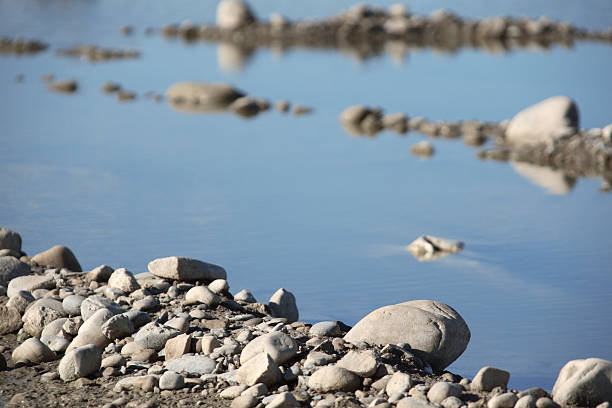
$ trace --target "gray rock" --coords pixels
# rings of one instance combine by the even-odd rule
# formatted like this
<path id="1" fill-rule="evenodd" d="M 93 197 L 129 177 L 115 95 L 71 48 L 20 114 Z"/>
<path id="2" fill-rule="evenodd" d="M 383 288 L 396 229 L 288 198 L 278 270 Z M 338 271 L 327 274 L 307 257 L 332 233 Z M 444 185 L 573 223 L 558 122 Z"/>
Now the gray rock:
<path id="1" fill-rule="evenodd" d="M 208 285 L 208 289 L 209 289 L 214 293 L 219 295 L 228 292 L 230 287 L 226 279 L 216 279 Z"/>
<path id="2" fill-rule="evenodd" d="M 199 341 L 202 353 L 206 354 L 207 355 L 211 354 L 215 348 L 219 347 L 221 345 L 217 338 L 215 336 L 209 335 L 205 335 Z"/>
<path id="3" fill-rule="evenodd" d="M 230 406 L 232 408 L 251 408 L 255 407 L 258 403 L 258 402 L 257 398 L 252 395 L 246 394 L 248 395 L 242 395 L 238 397 L 233 400 Z"/>
<path id="4" fill-rule="evenodd" d="M 309 368 L 316 366 L 321 366 L 329 364 L 336 361 L 336 357 L 333 355 L 318 351 L 311 351 L 308 355 L 304 363 L 304 367 Z"/>
<path id="5" fill-rule="evenodd" d="M 25 362 L 38 363 L 49 361 L 53 361 L 56 357 L 55 353 L 35 336 L 24 341 L 22 344 L 15 348 L 12 354 L 12 359 L 15 364 L 20 362 L 27 363 Z"/>
<path id="6" fill-rule="evenodd" d="M 22 326 L 22 318 L 19 310 L 13 307 L 7 306 L 0 306 L 0 335 L 4 335 L 10 333 L 17 332 Z"/>
<path id="7" fill-rule="evenodd" d="M 168 320 L 165 324 L 166 326 L 174 328 L 178 330 L 182 333 L 186 333 L 188 331 L 189 327 L 189 323 L 191 319 L 189 315 L 183 314 L 185 315 L 180 315 L 175 317 L 172 319 Z"/>
<path id="8" fill-rule="evenodd" d="M 255 16 L 246 3 L 241 0 L 222 0 L 217 7 L 216 18 L 216 22 L 220 29 L 234 30 L 249 25 L 255 21 Z"/>
<path id="9" fill-rule="evenodd" d="M 260 107 L 257 100 L 249 96 L 244 96 L 237 99 L 231 103 L 228 109 L 234 113 L 240 116 L 248 118 L 257 115 L 260 111 Z"/>
<path id="10" fill-rule="evenodd" d="M 90 296 L 81 303 L 81 315 L 84 320 L 88 320 L 94 313 L 101 309 L 108 309 L 113 315 L 122 313 L 124 311 L 122 307 L 118 304 L 107 298 L 97 295 Z"/>
<path id="11" fill-rule="evenodd" d="M 173 371 L 166 371 L 159 379 L 159 388 L 162 390 L 175 390 L 183 388 L 185 385 L 184 377 L 181 375 Z"/>
<path id="12" fill-rule="evenodd" d="M 320 368 L 310 376 L 308 383 L 308 387 L 319 392 L 329 392 L 340 391 L 351 392 L 356 390 L 361 384 L 360 377 L 350 371 L 343 368 L 332 365 L 326 366 Z"/>
<path id="13" fill-rule="evenodd" d="M 553 387 L 552 394 L 552 399 L 557 403 L 563 406 L 594 406 L 603 402 L 612 401 L 612 362 L 603 359 L 595 358 L 570 360 L 561 370 Z"/>
<path id="14" fill-rule="evenodd" d="M 109 310 L 104 308 L 98 310 L 87 320 L 82 324 L 78 331 L 78 335 L 73 339 L 67 351 L 90 344 L 96 345 L 98 347 L 102 350 L 111 342 L 102 332 L 102 327 L 107 320 L 108 320 L 115 315 Z"/>
<path id="15" fill-rule="evenodd" d="M 81 316 L 77 316 L 68 319 L 62 327 L 62 331 L 64 335 L 70 337 L 74 337 L 78 335 L 78 331 L 84 322 Z"/>
<path id="16" fill-rule="evenodd" d="M 62 304 L 64 311 L 68 314 L 72 316 L 77 316 L 81 315 L 81 306 L 83 302 L 86 298 L 84 296 L 76 295 L 70 295 L 63 299 Z"/>
<path id="17" fill-rule="evenodd" d="M 489 366 L 485 366 L 480 369 L 472 381 L 471 386 L 471 390 L 476 391 L 490 391 L 497 387 L 501 387 L 506 388 L 510 376 L 509 372 Z"/>
<path id="18" fill-rule="evenodd" d="M 135 328 L 139 328 L 143 326 L 151 321 L 151 317 L 146 313 L 141 311 L 135 310 L 131 310 L 124 313 L 123 314 L 129 318 L 132 322 Z"/>
<path id="19" fill-rule="evenodd" d="M 443 408 L 461 408 L 464 404 L 462 400 L 457 397 L 453 396 L 450 396 L 443 400 L 440 404 L 441 404 Z"/>
<path id="20" fill-rule="evenodd" d="M 259 383 L 261 384 L 256 384 L 244 390 L 241 394 L 242 395 L 251 395 L 255 397 L 259 397 L 264 396 L 269 392 L 268 387 L 264 384 Z"/>
<path id="21" fill-rule="evenodd" d="M 487 408 L 513 408 L 519 398 L 515 394 L 511 392 L 507 392 L 499 395 L 497 395 L 490 399 L 487 403 Z"/>
<path id="22" fill-rule="evenodd" d="M 78 84 L 75 80 L 67 79 L 68 80 L 63 80 L 51 81 L 47 82 L 47 88 L 52 91 L 66 93 L 71 93 L 75 92 L 78 88 Z"/>
<path id="23" fill-rule="evenodd" d="M 537 399 L 534 396 L 530 395 L 526 395 L 519 398 L 514 406 L 514 408 L 536 408 L 536 403 Z"/>
<path id="24" fill-rule="evenodd" d="M 463 388 L 458 384 L 441 381 L 434 383 L 429 390 L 427 396 L 430 402 L 440 403 L 449 397 L 458 397 L 462 394 Z"/>
<path id="25" fill-rule="evenodd" d="M 21 252 L 22 240 L 21 236 L 17 233 L 4 227 L 0 227 L 0 249 L 7 249 L 12 250 L 17 252 Z"/>
<path id="26" fill-rule="evenodd" d="M 112 273 L 108 280 L 108 287 L 118 289 L 126 293 L 130 293 L 140 288 L 139 284 L 136 280 L 131 272 L 124 268 L 119 268 Z"/>
<path id="27" fill-rule="evenodd" d="M 470 338 L 470 331 L 464 320 L 456 311 L 446 304 L 429 300 L 415 300 L 399 304 L 382 307 L 372 312 L 362 319 L 345 335 L 344 340 L 351 342 L 365 342 L 378 345 L 408 343 L 416 355 L 430 364 L 434 370 L 441 371 L 459 357 L 466 348 Z"/>
<path id="28" fill-rule="evenodd" d="M 222 391 L 219 395 L 221 398 L 228 399 L 233 399 L 241 395 L 242 392 L 246 390 L 249 387 L 245 385 L 234 385 L 236 386 L 231 386 Z"/>
<path id="29" fill-rule="evenodd" d="M 250 291 L 246 289 L 243 289 L 234 295 L 234 301 L 239 301 L 247 303 L 256 303 L 256 299 L 255 298 Z"/>
<path id="30" fill-rule="evenodd" d="M 172 85 L 166 90 L 166 100 L 174 107 L 180 110 L 195 111 L 210 111 L 226 109 L 233 102 L 245 94 L 228 84 L 220 83 L 180 82 Z M 173 257 L 155 259 L 153 269 L 157 271 L 162 271 L 163 275 L 156 274 L 149 265 L 149 271 L 154 275 L 165 278 L 181 280 L 203 280 L 226 279 L 223 268 L 193 259 L 173 256 Z M 178 278 L 181 273 L 187 278 Z M 198 278 L 201 274 L 204 278 Z M 196 277 L 191 274 L 196 273 Z"/>
<path id="31" fill-rule="evenodd" d="M 137 310 L 144 311 L 151 311 L 157 309 L 160 305 L 160 303 L 156 297 L 150 295 L 138 300 L 133 302 L 132 307 Z"/>
<path id="32" fill-rule="evenodd" d="M 414 155 L 419 157 L 428 158 L 432 156 L 435 152 L 434 146 L 430 142 L 426 141 L 420 141 L 410 146 L 410 152 Z"/>
<path id="33" fill-rule="evenodd" d="M 438 406 L 429 403 L 425 400 L 419 398 L 411 397 L 405 397 L 398 401 L 396 405 L 397 408 L 434 408 Z"/>
<path id="34" fill-rule="evenodd" d="M 24 331 L 34 337 L 40 337 L 41 334 L 44 327 L 51 322 L 62 317 L 62 314 L 56 310 L 45 306 L 37 301 L 28 308 L 22 318 L 23 326 Z"/>
<path id="35" fill-rule="evenodd" d="M 166 362 L 165 367 L 169 370 L 177 372 L 183 372 L 189 374 L 195 374 L 199 375 L 210 374 L 216 369 L 216 361 L 206 356 L 198 355 L 185 355 L 183 356 Z"/>
<path id="36" fill-rule="evenodd" d="M 252 358 L 263 352 L 267 353 L 276 364 L 282 364 L 294 357 L 297 353 L 297 344 L 293 338 L 287 334 L 282 332 L 272 332 L 258 337 L 249 342 L 244 348 L 240 356 L 240 363 L 243 364 Z"/>
<path id="37" fill-rule="evenodd" d="M 65 318 L 59 318 L 47 324 L 43 329 L 41 333 L 41 337 L 47 335 L 58 336 L 62 335 L 62 330 L 63 326 L 68 320 L 68 318 L 63 317 Z"/>
<path id="38" fill-rule="evenodd" d="M 120 339 L 131 335 L 134 331 L 134 326 L 129 317 L 123 314 L 119 314 L 111 317 L 102 324 L 101 328 L 102 334 L 110 340 Z"/>
<path id="39" fill-rule="evenodd" d="M 29 274 L 31 269 L 29 265 L 11 256 L 0 256 L 0 285 L 7 286 L 11 280 L 17 277 L 24 276 Z"/>
<path id="40" fill-rule="evenodd" d="M 146 375 L 142 376 L 129 377 L 123 378 L 117 382 L 113 388 L 113 391 L 118 392 L 140 389 L 148 382 L 153 381 L 154 386 L 158 386 L 159 376 L 155 375 Z"/>
<path id="41" fill-rule="evenodd" d="M 32 292 L 37 289 L 51 289 L 55 288 L 55 281 L 53 275 L 47 274 L 43 275 L 34 275 L 20 276 L 12 279 L 9 283 L 7 289 L 7 294 L 9 298 L 15 296 L 20 291 Z"/>
<path id="42" fill-rule="evenodd" d="M 33 296 L 28 292 L 24 291 L 20 291 L 14 296 L 10 298 L 6 305 L 8 307 L 13 307 L 18 310 L 20 314 L 24 313 L 29 304 L 33 303 L 35 300 Z"/>
<path id="43" fill-rule="evenodd" d="M 344 368 L 356 374 L 361 377 L 370 377 L 376 373 L 378 366 L 378 359 L 379 357 L 375 351 L 371 350 L 350 350 L 336 365 L 339 367 Z"/>
<path id="44" fill-rule="evenodd" d="M 275 395 L 271 402 L 267 406 L 267 408 L 289 408 L 296 407 L 296 408 L 301 406 L 299 402 L 298 402 L 293 394 L 285 391 Z"/>
<path id="45" fill-rule="evenodd" d="M 344 125 L 348 125 L 358 127 L 363 119 L 365 118 L 370 111 L 366 106 L 362 105 L 355 105 L 347 108 L 340 114 L 340 120 Z"/>
<path id="46" fill-rule="evenodd" d="M 297 322 L 299 315 L 295 297 L 292 293 L 282 288 L 280 288 L 273 294 L 269 300 L 270 315 L 274 317 L 282 317 L 287 319 L 291 322 Z"/>
<path id="47" fill-rule="evenodd" d="M 101 360 L 101 368 L 112 367 L 119 367 L 123 365 L 125 365 L 126 361 L 125 357 L 124 357 L 120 354 L 113 354 Z"/>
<path id="48" fill-rule="evenodd" d="M 36 255 L 34 255 L 31 260 L 39 265 L 57 268 L 66 268 L 72 271 L 78 272 L 82 271 L 80 264 L 71 250 L 64 246 L 58 245 Z"/>
<path id="49" fill-rule="evenodd" d="M 87 275 L 87 279 L 91 281 L 102 282 L 107 282 L 114 271 L 112 267 L 105 265 L 101 265 L 91 270 Z"/>
<path id="50" fill-rule="evenodd" d="M 390 396 L 402 393 L 406 393 L 412 388 L 414 384 L 409 374 L 404 373 L 400 372 L 395 372 L 389 379 L 386 384 L 385 390 L 388 396 Z"/>
<path id="51" fill-rule="evenodd" d="M 212 306 L 219 304 L 221 301 L 220 297 L 204 286 L 197 286 L 192 288 L 186 293 L 185 298 L 185 304 L 195 304 L 200 303 Z"/>
<path id="52" fill-rule="evenodd" d="M 66 382 L 75 380 L 79 378 L 86 377 L 94 373 L 100 369 L 101 363 L 102 352 L 99 348 L 92 344 L 91 344 L 76 348 L 68 352 L 62 359 L 59 364 L 58 371 L 61 379 Z"/>
<path id="53" fill-rule="evenodd" d="M 541 397 L 536 400 L 536 408 L 561 408 L 561 406 L 548 397 Z M 603 403 L 599 405 L 606 404 L 604 403 Z"/>
<path id="54" fill-rule="evenodd" d="M 54 352 L 59 353 L 64 353 L 68 347 L 71 342 L 63 337 L 55 335 L 41 335 L 40 339 L 42 343 L 44 343 L 48 348 Z"/>
<path id="55" fill-rule="evenodd" d="M 228 279 L 225 270 L 220 266 L 200 261 L 195 259 L 174 256 L 171 257 L 155 259 L 148 264 L 148 268 L 151 274 L 161 278 L 178 280 L 183 281 L 205 281 L 209 282 L 218 279 Z M 200 94 L 199 99 L 206 98 Z M 214 98 L 210 94 L 209 98 Z"/>
<path id="56" fill-rule="evenodd" d="M 135 342 L 145 347 L 159 351 L 164 348 L 166 341 L 181 334 L 179 330 L 164 325 L 157 322 L 151 322 L 142 327 L 133 337 Z"/>
<path id="57" fill-rule="evenodd" d="M 263 351 L 256 356 L 250 359 L 240 366 L 236 375 L 236 379 L 238 383 L 250 386 L 254 385 L 258 383 L 262 383 L 269 387 L 270 387 L 278 383 L 281 379 L 281 373 L 278 366 L 268 354 Z"/>
<path id="58" fill-rule="evenodd" d="M 325 321 L 314 324 L 310 329 L 308 333 L 312 336 L 329 337 L 334 337 L 341 336 L 342 332 L 340 327 L 337 321 Z"/>
<path id="59" fill-rule="evenodd" d="M 578 109 L 573 100 L 565 96 L 556 96 L 542 101 L 519 112 L 510 122 L 505 134 L 507 142 L 514 145 L 551 144 L 557 140 L 565 136 L 573 134 L 579 129 L 579 114 Z"/>

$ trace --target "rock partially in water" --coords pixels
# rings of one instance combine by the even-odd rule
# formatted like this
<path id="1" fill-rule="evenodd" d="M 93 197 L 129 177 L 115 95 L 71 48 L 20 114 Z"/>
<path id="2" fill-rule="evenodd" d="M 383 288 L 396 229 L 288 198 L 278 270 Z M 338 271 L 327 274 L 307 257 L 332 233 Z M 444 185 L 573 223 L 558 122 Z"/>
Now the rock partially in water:
<path id="1" fill-rule="evenodd" d="M 560 170 L 556 170 L 551 168 L 522 162 L 513 162 L 511 164 L 512 168 L 520 175 L 526 178 L 536 185 L 545 189 L 548 193 L 558 195 L 564 195 L 570 193 L 576 182 L 576 178 L 569 175 Z"/>
<path id="2" fill-rule="evenodd" d="M 229 105 L 229 110 L 240 116 L 247 118 L 255 116 L 260 112 L 260 106 L 257 100 L 249 96 L 244 96 L 237 99 Z"/>
<path id="3" fill-rule="evenodd" d="M 167 89 L 165 96 L 168 102 L 177 109 L 181 108 L 190 109 L 197 111 L 208 111 L 223 110 L 228 108 L 230 104 L 239 98 L 245 96 L 243 92 L 228 84 L 222 83 L 184 82 L 180 82 L 172 85 Z"/>
<path id="4" fill-rule="evenodd" d="M 340 120 L 344 128 L 348 133 L 359 136 L 364 135 L 373 136 L 381 130 L 383 129 L 382 111 L 380 109 L 370 108 L 363 105 L 355 105 L 345 109 L 340 115 Z"/>
<path id="5" fill-rule="evenodd" d="M 78 84 L 75 80 L 70 79 L 66 80 L 62 80 L 54 81 L 47 83 L 47 88 L 52 91 L 64 93 L 73 93 L 77 91 L 78 87 Z"/>
<path id="6" fill-rule="evenodd" d="M 77 273 L 82 271 L 81 266 L 74 254 L 68 247 L 61 245 L 57 245 L 49 249 L 33 256 L 31 260 L 39 265 L 57 268 L 66 268 Z M 74 90 L 76 90 L 75 86 Z"/>
<path id="7" fill-rule="evenodd" d="M 0 256 L 0 285 L 6 287 L 12 279 L 22 276 L 28 275 L 31 269 L 29 265 L 11 256 Z"/>
<path id="8" fill-rule="evenodd" d="M 21 253 L 22 239 L 19 233 L 13 231 L 3 227 L 0 227 L 0 249 L 9 249 Z"/>
<path id="9" fill-rule="evenodd" d="M 432 261 L 447 255 L 459 252 L 463 249 L 464 245 L 461 241 L 456 241 L 435 237 L 428 235 L 422 235 L 406 247 L 406 250 L 412 254 L 418 261 Z"/>
<path id="10" fill-rule="evenodd" d="M 435 150 L 433 146 L 430 142 L 426 141 L 422 141 L 415 144 L 410 147 L 410 151 L 413 155 L 424 158 L 429 158 L 434 155 Z"/>
<path id="11" fill-rule="evenodd" d="M 603 359 L 595 358 L 588 358 L 569 361 L 561 370 L 553 387 L 552 393 L 552 397 L 555 402 L 563 406 L 594 406 L 607 401 L 612 401 L 612 362 Z"/>
<path id="12" fill-rule="evenodd" d="M 216 279 L 227 279 L 226 271 L 222 267 L 190 258 L 179 257 L 173 256 L 174 257 L 159 258 L 152 261 L 148 264 L 148 268 L 151 274 L 161 278 L 184 281 L 196 281 L 211 282 Z"/>
<path id="13" fill-rule="evenodd" d="M 118 91 L 121 90 L 121 85 L 117 83 L 109 81 L 108 81 L 103 84 L 101 88 L 102 92 L 107 93 L 113 93 Z"/>
<path id="14" fill-rule="evenodd" d="M 247 4 L 241 0 L 222 0 L 217 7 L 216 18 L 217 26 L 222 29 L 235 30 L 252 24 L 256 19 L 253 13 Z"/>
<path id="15" fill-rule="evenodd" d="M 458 358 L 466 348 L 471 336 L 469 328 L 461 316 L 451 307 L 443 303 L 430 300 L 415 300 L 383 307 L 375 310 L 359 321 L 344 337 L 347 342 L 364 342 L 383 345 L 392 344 L 408 343 L 415 354 L 430 364 L 434 370 L 441 371 Z"/>
<path id="16" fill-rule="evenodd" d="M 26 39 L 17 37 L 15 38 L 4 37 L 0 37 L 0 53 L 9 53 L 21 55 L 24 54 L 34 54 L 45 50 L 49 47 L 47 44 L 41 41 L 34 39 Z"/>

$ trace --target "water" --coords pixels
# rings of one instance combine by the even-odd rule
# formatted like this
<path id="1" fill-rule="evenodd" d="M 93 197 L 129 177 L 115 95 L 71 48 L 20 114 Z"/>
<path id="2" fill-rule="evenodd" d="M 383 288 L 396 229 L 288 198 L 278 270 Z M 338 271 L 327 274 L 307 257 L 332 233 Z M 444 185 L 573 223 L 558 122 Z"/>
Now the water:
<path id="1" fill-rule="evenodd" d="M 550 390 L 560 368 L 571 359 L 589 357 L 612 359 L 612 301 L 610 195 L 598 193 L 599 180 L 581 178 L 565 195 L 554 194 L 522 176 L 509 164 L 475 160 L 474 150 L 457 141 L 433 140 L 437 154 L 428 162 L 413 157 L 407 149 L 424 136 L 382 133 L 375 139 L 352 138 L 342 130 L 337 115 L 347 106 L 360 102 L 435 120 L 479 119 L 493 121 L 507 119 L 526 106 L 553 95 L 566 94 L 578 101 L 583 128 L 601 127 L 611 122 L 609 69 L 612 47 L 579 43 L 573 49 L 520 50 L 498 55 L 472 49 L 444 55 L 432 50 L 414 50 L 400 63 L 389 54 L 365 61 L 335 51 L 291 50 L 281 55 L 263 48 L 241 66 L 224 70 L 216 44 L 188 44 L 142 35 L 144 28 L 182 20 L 214 21 L 213 2 L 109 1 L 0 1 L 0 34 L 45 39 L 52 50 L 31 57 L 0 56 L 0 93 L 3 97 L 0 121 L 0 224 L 22 233 L 24 249 L 31 255 L 60 243 L 71 247 L 86 270 L 104 263 L 142 273 L 151 259 L 172 255 L 190 256 L 225 266 L 233 292 L 247 286 L 263 302 L 280 286 L 295 292 L 303 321 L 339 319 L 351 325 L 376 307 L 414 299 L 435 299 L 453 306 L 467 321 L 473 335 L 467 351 L 448 369 L 471 378 L 481 366 L 491 365 L 511 371 L 510 387 L 540 386 Z M 111 79 L 140 94 L 150 90 L 162 92 L 175 81 L 228 81 L 255 95 L 314 107 L 312 116 L 298 117 L 269 112 L 247 121 L 228 114 L 185 115 L 141 98 L 133 103 L 120 103 L 98 91 L 102 83 Z M 605 29 L 612 12 L 608 1 L 591 1 L 588 6 L 570 1 L 490 2 L 415 1 L 410 9 L 424 13 L 447 6 L 461 15 L 476 17 L 502 14 L 539 16 L 543 14 L 588 28 Z M 461 253 L 430 263 L 419 263 L 402 248 L 423 233 L 463 240 L 467 248 Z M 142 50 L 140 59 L 95 64 L 56 56 L 55 50 L 81 43 Z M 276 10 L 292 18 L 327 15 L 345 9 L 351 2 L 314 2 L 269 1 L 255 6 L 262 17 Z M 82 88 L 73 96 L 47 93 L 39 76 L 48 73 L 77 78 Z M 134 24 L 137 34 L 124 38 L 117 30 L 124 24 Z M 18 72 L 26 76 L 22 84 L 12 82 Z"/>

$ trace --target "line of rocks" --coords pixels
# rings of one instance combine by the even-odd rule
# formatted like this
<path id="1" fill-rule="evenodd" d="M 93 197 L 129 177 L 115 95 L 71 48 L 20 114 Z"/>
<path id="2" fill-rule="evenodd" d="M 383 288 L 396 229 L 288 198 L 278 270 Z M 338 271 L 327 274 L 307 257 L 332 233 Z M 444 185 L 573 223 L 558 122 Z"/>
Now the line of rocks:
<path id="1" fill-rule="evenodd" d="M 57 55 L 71 57 L 79 58 L 94 62 L 122 59 L 132 59 L 139 58 L 141 54 L 138 50 L 126 50 L 111 48 L 106 48 L 93 45 L 78 45 L 70 48 L 57 51 Z"/>
<path id="2" fill-rule="evenodd" d="M 437 10 L 426 16 L 410 13 L 404 4 L 396 4 L 387 9 L 358 4 L 343 12 L 320 20 L 291 21 L 276 13 L 267 20 L 258 19 L 250 7 L 242 0 L 224 0 L 219 3 L 215 24 L 197 24 L 187 21 L 180 24 L 170 24 L 161 28 L 161 32 L 168 37 L 179 37 L 187 41 L 204 40 L 237 45 L 247 53 L 261 46 L 280 48 L 301 47 L 314 47 L 348 49 L 363 58 L 380 55 L 392 45 L 391 49 L 401 48 L 400 54 L 409 48 L 433 47 L 439 50 L 453 52 L 463 47 L 480 48 L 494 52 L 501 52 L 520 47 L 537 47 L 548 48 L 554 43 L 569 47 L 576 41 L 587 41 L 612 42 L 612 29 L 601 31 L 581 29 L 568 22 L 556 22 L 543 17 L 537 19 L 502 17 L 472 20 L 458 16 L 447 10 Z"/>
<path id="3" fill-rule="evenodd" d="M 609 407 L 612 399 L 612 362 L 594 358 L 569 362 L 561 371 L 551 395 L 538 387 L 520 391 L 507 388 L 510 373 L 493 367 L 482 367 L 472 381 L 443 370 L 463 353 L 470 339 L 470 332 L 466 323 L 454 309 L 442 303 L 429 300 L 416 300 L 377 309 L 362 319 L 352 328 L 338 321 L 319 322 L 313 325 L 300 321 L 295 296 L 281 288 L 265 304 L 259 303 L 246 288 L 231 296 L 226 272 L 222 267 L 190 258 L 170 257 L 153 260 L 148 265 L 149 272 L 135 275 L 123 268 L 116 269 L 103 265 L 88 272 L 80 272 L 80 265 L 69 248 L 59 246 L 31 258 L 21 254 L 21 236 L 3 227 L 0 231 L 0 249 L 20 256 L 20 261 L 10 255 L 0 257 L 0 285 L 9 285 L 0 295 L 0 335 L 17 331 L 21 344 L 13 349 L 8 364 L 0 352 L 0 378 L 23 364 L 41 364 L 61 358 L 57 370 L 42 373 L 39 393 L 45 384 L 67 382 L 103 383 L 111 378 L 118 378 L 111 386 L 116 396 L 103 407 L 128 406 L 155 406 L 141 404 L 138 395 L 170 397 L 187 393 L 205 398 L 231 399 L 233 408 L 294 407 L 409 407 L 479 408 L 585 406 Z M 24 394 L 15 394 L 10 401 L 28 400 Z"/>
<path id="4" fill-rule="evenodd" d="M 48 44 L 38 40 L 34 39 L 27 39 L 19 37 L 9 38 L 11 37 L 0 37 L 0 54 L 15 54 L 19 55 L 30 54 L 35 54 L 45 50 L 48 48 Z"/>

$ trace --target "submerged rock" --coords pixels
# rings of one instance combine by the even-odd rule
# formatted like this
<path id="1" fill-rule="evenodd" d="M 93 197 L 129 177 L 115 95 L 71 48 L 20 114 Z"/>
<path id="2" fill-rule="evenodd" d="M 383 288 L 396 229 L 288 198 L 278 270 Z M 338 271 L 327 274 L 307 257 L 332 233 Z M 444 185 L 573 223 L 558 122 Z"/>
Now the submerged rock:
<path id="1" fill-rule="evenodd" d="M 552 397 L 555 402 L 563 406 L 578 406 L 582 407 L 587 406 L 591 407 L 607 401 L 612 401 L 612 362 L 603 359 L 595 358 L 588 358 L 569 361 L 561 370 L 553 387 L 552 393 Z"/>
<path id="2" fill-rule="evenodd" d="M 422 141 L 415 144 L 410 147 L 410 152 L 414 155 L 419 157 L 428 158 L 433 155 L 435 151 L 433 146 L 430 142 L 426 141 Z"/>
<path id="3" fill-rule="evenodd" d="M 59 80 L 57 81 L 52 81 L 47 83 L 47 88 L 52 91 L 66 93 L 73 93 L 77 91 L 78 87 L 78 83 L 74 80 Z"/>

